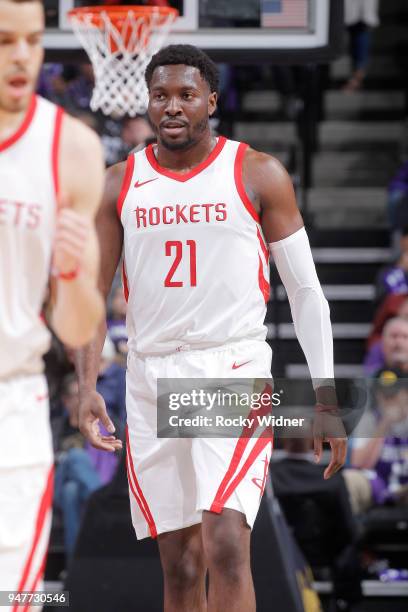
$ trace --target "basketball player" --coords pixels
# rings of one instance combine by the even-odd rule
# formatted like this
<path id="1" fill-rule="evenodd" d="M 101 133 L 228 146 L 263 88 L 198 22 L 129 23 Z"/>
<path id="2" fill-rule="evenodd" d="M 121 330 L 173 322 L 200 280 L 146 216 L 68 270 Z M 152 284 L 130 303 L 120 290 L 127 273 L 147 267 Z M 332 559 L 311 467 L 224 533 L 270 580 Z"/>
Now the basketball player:
<path id="1" fill-rule="evenodd" d="M 44 8 L 39 0 L 0 0 L 0 440 L 0 591 L 35 590 L 39 585 L 43 574 L 51 516 L 52 486 L 52 448 L 49 421 L 48 393 L 43 371 L 42 357 L 49 344 L 49 334 L 40 316 L 52 267 L 54 280 L 52 326 L 62 341 L 77 348 L 91 340 L 105 311 L 97 286 L 99 252 L 93 220 L 103 192 L 103 164 L 102 151 L 97 136 L 76 120 L 64 115 L 62 110 L 33 94 L 43 57 L 41 38 L 44 30 Z"/>
<path id="2" fill-rule="evenodd" d="M 145 73 L 149 92 L 149 115 L 158 143 L 129 156 L 128 160 L 108 170 L 105 195 L 97 220 L 102 256 L 101 288 L 107 296 L 124 244 L 123 285 L 128 302 L 127 447 L 132 519 L 138 538 L 157 537 L 164 575 L 166 612 L 206 611 L 205 575 L 209 572 L 208 611 L 255 611 L 255 599 L 250 567 L 250 531 L 257 513 L 271 453 L 271 438 L 266 430 L 260 438 L 220 439 L 158 439 L 156 433 L 156 378 L 270 377 L 271 359 L 264 322 L 268 297 L 269 249 L 272 253 L 290 300 L 296 331 L 317 387 L 321 379 L 333 379 L 332 337 L 328 306 L 317 278 L 310 248 L 288 174 L 274 158 L 251 149 L 245 144 L 211 136 L 208 119 L 216 110 L 218 79 L 216 66 L 203 52 L 189 45 L 174 45 L 155 54 Z M 101 328 L 98 340 L 82 351 L 78 361 L 81 393 L 80 428 L 95 447 L 112 451 L 120 446 L 120 440 L 98 433 L 98 418 L 113 433 L 102 399 L 95 391 L 99 355 L 105 330 Z M 344 463 L 347 445 L 343 428 L 338 436 L 316 435 L 316 454 L 319 459 L 323 437 L 331 443 L 332 457 L 324 477 L 331 477 Z"/>

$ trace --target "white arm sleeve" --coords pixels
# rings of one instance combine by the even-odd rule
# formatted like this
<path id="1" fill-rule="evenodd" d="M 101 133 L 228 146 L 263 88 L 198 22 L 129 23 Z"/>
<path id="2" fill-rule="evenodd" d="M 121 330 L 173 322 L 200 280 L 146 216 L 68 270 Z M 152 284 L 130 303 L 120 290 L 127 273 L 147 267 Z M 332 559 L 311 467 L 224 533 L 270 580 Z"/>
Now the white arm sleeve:
<path id="1" fill-rule="evenodd" d="M 323 384 L 333 385 L 334 374 L 333 355 L 333 341 L 329 305 L 323 293 L 316 271 L 306 230 L 303 227 L 293 234 L 282 240 L 269 244 L 270 250 L 288 297 L 296 334 L 305 356 L 315 388 Z M 321 379 L 332 379 L 326 381 Z"/>

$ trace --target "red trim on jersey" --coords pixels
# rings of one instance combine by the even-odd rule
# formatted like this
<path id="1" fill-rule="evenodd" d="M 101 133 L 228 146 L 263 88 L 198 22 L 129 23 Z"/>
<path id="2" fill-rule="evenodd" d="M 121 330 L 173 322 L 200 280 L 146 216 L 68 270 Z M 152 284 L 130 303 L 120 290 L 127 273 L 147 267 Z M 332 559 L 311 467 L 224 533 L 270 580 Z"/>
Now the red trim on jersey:
<path id="1" fill-rule="evenodd" d="M 245 143 L 240 143 L 237 152 L 234 165 L 234 178 L 236 187 L 239 195 L 245 207 L 254 220 L 258 223 L 260 223 L 260 218 L 253 204 L 247 194 L 245 188 L 243 180 L 243 162 L 246 151 L 249 145 Z"/>
<path id="2" fill-rule="evenodd" d="M 43 494 L 41 500 L 37 516 L 34 536 L 29 555 L 25 564 L 22 576 L 18 586 L 17 591 L 21 591 L 26 590 L 26 583 L 30 573 L 32 563 L 44 526 L 47 514 L 51 507 L 53 494 L 53 485 L 54 467 L 52 466 L 49 471 L 46 486 Z M 13 608 L 11 612 L 16 612 L 19 606 L 17 603 Z"/>
<path id="3" fill-rule="evenodd" d="M 127 160 L 126 168 L 119 197 L 117 203 L 117 211 L 120 220 L 121 218 L 122 209 L 127 195 L 129 190 L 134 170 L 135 160 L 135 154 L 130 154 Z"/>
<path id="4" fill-rule="evenodd" d="M 64 112 L 61 107 L 57 107 L 56 111 L 54 132 L 52 148 L 52 172 L 55 192 L 57 199 L 59 194 L 60 189 L 59 170 L 60 166 L 59 162 L 61 129 Z"/>
<path id="5" fill-rule="evenodd" d="M 260 244 L 263 253 L 266 261 L 267 265 L 269 265 L 269 251 L 266 245 L 266 243 L 259 229 L 259 227 L 257 227 L 257 234 Z"/>
<path id="6" fill-rule="evenodd" d="M 128 280 L 127 277 L 125 265 L 125 261 L 123 258 L 122 265 L 122 280 L 124 295 L 126 302 L 128 302 L 129 294 Z"/>
<path id="7" fill-rule="evenodd" d="M 258 277 L 259 287 L 266 303 L 269 301 L 270 295 L 270 286 L 268 282 L 265 278 L 263 272 L 263 264 L 260 255 L 258 255 L 259 259 Z"/>
<path id="8" fill-rule="evenodd" d="M 247 465 L 249 457 L 253 457 L 254 450 L 253 448 L 238 475 L 228 487 L 228 485 L 236 472 L 239 464 L 244 454 L 246 448 L 253 434 L 257 428 L 256 421 L 256 417 L 267 415 L 270 407 L 264 406 L 259 410 L 252 409 L 247 418 L 255 418 L 251 427 L 246 426 L 244 427 L 235 447 L 228 469 L 218 489 L 212 504 L 209 510 L 220 513 L 226 502 L 233 492 L 233 491 L 245 475 L 251 464 L 255 461 L 256 457 L 254 457 L 251 463 L 248 467 L 243 475 L 237 480 L 242 471 Z M 272 390 L 269 384 L 266 384 L 262 394 L 267 393 L 272 394 Z M 260 437 L 263 438 L 266 431 L 268 431 L 269 437 L 269 442 L 272 438 L 272 432 L 266 429 Z M 265 445 L 257 451 L 256 456 L 264 449 Z M 235 485 L 231 491 L 231 487 L 235 482 Z M 258 446 L 259 439 L 254 448 Z"/>
<path id="9" fill-rule="evenodd" d="M 180 182 L 185 182 L 194 177 L 204 170 L 216 159 L 223 149 L 227 140 L 224 136 L 220 136 L 215 146 L 212 150 L 207 158 L 187 173 L 183 174 L 177 173 L 161 166 L 158 162 L 155 156 L 152 143 L 146 149 L 146 157 L 153 169 L 160 174 Z"/>
<path id="10" fill-rule="evenodd" d="M 28 129 L 34 117 L 37 105 L 37 96 L 33 95 L 29 104 L 26 115 L 22 123 L 15 133 L 10 137 L 4 141 L 0 143 L 0 152 L 1 152 L 12 146 L 14 144 L 23 136 Z"/>
<path id="11" fill-rule="evenodd" d="M 248 472 L 250 468 L 254 463 L 259 455 L 273 439 L 269 428 L 264 430 L 256 442 L 240 470 L 222 495 L 216 497 L 209 510 L 220 514 L 228 500 Z"/>
<path id="12" fill-rule="evenodd" d="M 128 428 L 126 425 L 126 439 L 128 467 L 128 478 L 130 487 L 138 505 L 145 518 L 150 530 L 151 538 L 157 538 L 157 529 L 149 507 L 138 482 L 135 472 L 131 452 L 130 442 Z M 137 494 L 135 488 L 136 486 Z"/>

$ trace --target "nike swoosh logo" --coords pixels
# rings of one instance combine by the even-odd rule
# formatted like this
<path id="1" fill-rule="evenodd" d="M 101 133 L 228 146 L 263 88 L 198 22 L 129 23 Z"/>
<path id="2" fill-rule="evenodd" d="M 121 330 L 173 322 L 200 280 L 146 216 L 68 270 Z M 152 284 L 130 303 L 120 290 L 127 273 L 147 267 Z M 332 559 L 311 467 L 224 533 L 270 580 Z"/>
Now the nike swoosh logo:
<path id="1" fill-rule="evenodd" d="M 249 361 L 240 364 L 236 364 L 236 362 L 234 362 L 233 366 L 232 364 L 232 369 L 237 369 L 251 362 L 253 360 L 249 360 Z"/>
<path id="2" fill-rule="evenodd" d="M 135 182 L 134 187 L 137 188 L 141 187 L 153 181 L 158 180 L 158 177 L 152 179 L 150 179 L 146 181 L 141 182 L 137 181 Z"/>

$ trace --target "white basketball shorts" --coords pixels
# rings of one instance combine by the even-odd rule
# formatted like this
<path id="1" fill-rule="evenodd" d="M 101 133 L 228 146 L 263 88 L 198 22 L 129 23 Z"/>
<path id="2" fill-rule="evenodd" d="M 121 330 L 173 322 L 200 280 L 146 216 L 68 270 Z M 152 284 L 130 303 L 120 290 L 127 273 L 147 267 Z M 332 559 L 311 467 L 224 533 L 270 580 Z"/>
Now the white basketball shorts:
<path id="1" fill-rule="evenodd" d="M 31 591 L 41 589 L 51 524 L 51 511 L 53 487 L 53 462 L 52 441 L 49 420 L 49 405 L 47 384 L 43 375 L 15 378 L 6 382 L 0 382 L 0 579 L 0 591 Z M 5 612 L 16 612 L 17 608 L 12 606 L 4 608 Z M 41 608 L 18 607 L 18 610 L 37 610 Z"/>
<path id="2" fill-rule="evenodd" d="M 234 509 L 244 514 L 248 525 L 252 529 L 264 489 L 272 448 L 272 433 L 269 429 L 256 436 L 247 431 L 239 438 L 157 438 L 157 408 L 156 403 L 158 378 L 271 378 L 271 350 L 268 344 L 262 341 L 241 341 L 214 349 L 181 351 L 167 356 L 142 357 L 131 352 L 128 357 L 127 384 L 127 464 L 132 520 L 138 539 L 184 528 L 201 522 L 203 510 L 221 513 L 224 508 Z"/>

